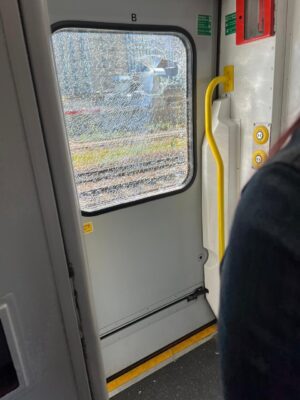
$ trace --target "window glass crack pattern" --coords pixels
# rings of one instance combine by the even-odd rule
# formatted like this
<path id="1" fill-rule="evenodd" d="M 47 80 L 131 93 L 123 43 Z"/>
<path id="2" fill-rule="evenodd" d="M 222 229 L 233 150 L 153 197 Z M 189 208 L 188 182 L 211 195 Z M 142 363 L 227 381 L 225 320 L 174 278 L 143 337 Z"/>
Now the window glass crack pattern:
<path id="1" fill-rule="evenodd" d="M 192 66 L 192 49 L 188 40 L 183 34 L 163 32 L 142 32 L 84 28 L 63 28 L 53 33 L 53 44 L 66 127 L 81 210 L 85 212 L 94 212 L 183 189 L 190 181 L 193 175 L 193 135 Z"/>

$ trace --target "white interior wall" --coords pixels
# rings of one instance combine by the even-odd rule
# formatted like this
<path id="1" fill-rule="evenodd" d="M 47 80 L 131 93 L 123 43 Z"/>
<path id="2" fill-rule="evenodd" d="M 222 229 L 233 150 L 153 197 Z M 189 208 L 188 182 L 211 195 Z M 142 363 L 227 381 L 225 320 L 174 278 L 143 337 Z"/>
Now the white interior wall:
<path id="1" fill-rule="evenodd" d="M 275 10 L 275 36 L 237 46 L 235 33 L 225 35 L 226 15 L 236 12 L 236 0 L 222 1 L 222 20 L 220 36 L 220 74 L 224 66 L 233 64 L 235 68 L 235 91 L 229 94 L 231 105 L 231 118 L 240 125 L 240 143 L 237 163 L 240 167 L 238 174 L 239 187 L 237 191 L 240 191 L 255 171 L 252 166 L 252 153 L 258 149 L 266 151 L 275 143 L 282 130 L 282 119 L 286 126 L 295 116 L 299 108 L 300 91 L 299 86 L 295 85 L 299 68 L 297 63 L 300 57 L 300 29 L 298 21 L 300 10 L 300 2 L 296 0 L 289 2 L 285 0 L 277 0 Z M 217 257 L 217 220 L 211 217 L 211 212 L 204 201 L 204 221 L 210 221 L 210 225 L 204 226 L 204 246 L 209 250 L 210 258 L 205 267 L 205 283 L 212 293 L 208 297 L 213 309 L 217 309 L 219 293 L 219 267 Z M 253 137 L 254 126 L 259 124 L 268 125 L 272 134 L 268 144 L 261 146 L 255 144 Z M 216 209 L 216 195 L 210 187 L 211 192 L 209 196 L 210 205 L 215 204 L 214 209 Z M 228 172 L 226 161 L 227 154 L 225 149 L 219 148 L 225 161 L 225 177 Z M 229 185 L 228 192 L 236 191 L 235 185 Z M 222 137 L 227 133 L 223 128 Z M 203 188 L 205 194 L 205 179 Z M 236 204 L 229 204 L 234 208 Z M 218 135 L 217 128 L 214 134 Z M 289 12 L 287 18 L 287 7 Z M 225 220 L 229 218 L 227 214 Z"/>
<path id="2" fill-rule="evenodd" d="M 272 123 L 272 110 L 274 90 L 274 78 L 275 56 L 276 36 L 246 44 L 239 46 L 236 45 L 236 34 L 225 36 L 225 16 L 236 11 L 236 0 L 229 0 L 223 3 L 222 9 L 221 45 L 220 58 L 221 72 L 224 66 L 233 64 L 235 68 L 235 91 L 229 95 L 231 98 L 231 117 L 240 121 L 241 131 L 241 187 L 243 187 L 253 173 L 252 164 L 253 138 L 254 123 Z"/>
<path id="3" fill-rule="evenodd" d="M 241 188 L 252 174 L 251 161 L 253 146 L 252 134 L 254 122 L 268 122 L 272 123 L 271 136 L 271 144 L 275 143 L 280 134 L 296 119 L 300 112 L 300 90 L 299 75 L 300 53 L 300 2 L 296 0 L 276 0 L 275 21 L 276 35 L 270 38 L 236 47 L 235 40 L 235 35 L 225 36 L 225 16 L 236 10 L 236 0 L 230 0 L 223 3 L 221 39 L 221 68 L 225 65 L 231 63 L 235 65 L 235 92 L 231 94 L 232 106 L 232 118 L 241 120 Z"/>

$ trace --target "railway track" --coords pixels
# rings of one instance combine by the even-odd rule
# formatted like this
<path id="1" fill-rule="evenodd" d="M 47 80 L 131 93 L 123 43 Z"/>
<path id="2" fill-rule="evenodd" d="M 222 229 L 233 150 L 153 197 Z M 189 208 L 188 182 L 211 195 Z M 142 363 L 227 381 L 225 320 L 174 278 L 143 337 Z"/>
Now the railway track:
<path id="1" fill-rule="evenodd" d="M 174 177 L 175 172 L 166 174 L 155 177 L 149 178 L 145 178 L 137 179 L 133 181 L 121 183 L 104 187 L 98 188 L 93 189 L 81 192 L 79 195 L 82 200 L 85 200 L 86 197 L 92 197 L 100 195 L 106 193 L 111 193 L 119 191 L 123 189 L 129 190 L 143 184 L 154 186 L 163 181 L 164 182 L 171 181 Z"/>
<path id="2" fill-rule="evenodd" d="M 100 182 L 107 180 L 111 180 L 119 178 L 126 176 L 130 176 L 139 174 L 151 171 L 155 172 L 156 171 L 172 167 L 177 167 L 186 163 L 186 158 L 183 156 L 171 156 L 169 157 L 161 158 L 154 160 L 145 161 L 142 163 L 133 163 L 122 165 L 116 167 L 106 168 L 100 170 L 96 170 L 88 172 L 76 173 L 76 184 L 82 184 L 92 182 Z"/>
<path id="3" fill-rule="evenodd" d="M 122 142 L 124 145 L 128 144 L 144 142 L 148 142 L 150 143 L 167 139 L 171 138 L 174 139 L 182 139 L 186 138 L 186 130 L 180 130 L 176 131 L 168 131 L 164 133 L 161 132 L 157 133 L 153 133 L 145 135 L 135 135 L 123 137 L 117 137 L 113 139 L 104 139 L 96 141 L 84 142 L 84 143 L 72 140 L 70 142 L 70 147 L 74 150 L 78 149 L 82 150 L 83 149 L 92 147 L 93 149 L 98 148 L 103 148 L 107 147 L 111 148 L 117 146 L 119 147 Z"/>

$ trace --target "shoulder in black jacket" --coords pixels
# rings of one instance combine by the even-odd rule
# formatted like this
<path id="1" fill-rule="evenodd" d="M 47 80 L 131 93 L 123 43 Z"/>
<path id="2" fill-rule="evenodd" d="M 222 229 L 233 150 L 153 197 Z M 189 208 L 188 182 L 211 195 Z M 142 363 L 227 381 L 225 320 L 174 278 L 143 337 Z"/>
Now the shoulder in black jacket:
<path id="1" fill-rule="evenodd" d="M 221 295 L 219 333 L 224 394 L 225 400 L 289 400 L 300 399 L 300 129 L 294 135 L 289 145 L 279 153 L 253 177 L 244 190 L 236 214 L 228 247 L 221 268 Z"/>

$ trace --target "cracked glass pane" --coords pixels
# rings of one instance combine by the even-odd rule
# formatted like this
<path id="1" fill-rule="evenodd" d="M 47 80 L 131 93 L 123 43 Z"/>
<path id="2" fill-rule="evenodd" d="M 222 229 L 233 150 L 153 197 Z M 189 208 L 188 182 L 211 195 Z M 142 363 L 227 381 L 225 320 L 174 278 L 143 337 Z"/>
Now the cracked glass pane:
<path id="1" fill-rule="evenodd" d="M 81 210 L 87 212 L 95 212 L 108 208 L 183 189 L 191 180 L 193 173 L 192 51 L 190 43 L 184 35 L 179 33 L 143 32 L 78 28 L 65 28 L 53 33 L 53 45 L 65 119 L 75 178 Z"/>

